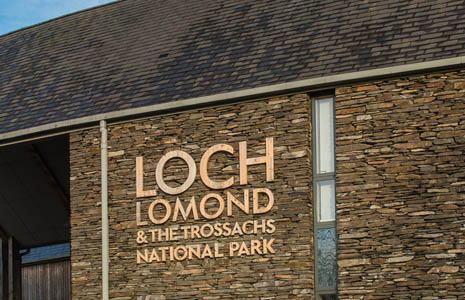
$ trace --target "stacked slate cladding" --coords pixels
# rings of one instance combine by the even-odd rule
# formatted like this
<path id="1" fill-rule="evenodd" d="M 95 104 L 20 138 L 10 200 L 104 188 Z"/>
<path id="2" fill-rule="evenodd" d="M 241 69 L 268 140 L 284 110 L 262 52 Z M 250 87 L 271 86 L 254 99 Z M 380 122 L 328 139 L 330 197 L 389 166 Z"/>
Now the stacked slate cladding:
<path id="1" fill-rule="evenodd" d="M 336 113 L 337 209 L 339 243 L 338 247 L 340 299 L 465 299 L 465 203 L 464 199 L 465 183 L 465 163 L 463 158 L 465 153 L 465 71 L 436 73 L 375 81 L 336 89 Z"/>
<path id="2" fill-rule="evenodd" d="M 303 94 L 290 97 L 282 97 L 160 116 L 109 126 L 109 146 L 110 248 L 110 296 L 128 299 L 150 296 L 172 299 L 255 299 L 260 298 L 285 299 L 290 295 L 296 299 L 310 299 L 313 293 L 312 209 L 308 199 L 312 188 L 311 181 L 309 119 L 309 97 Z M 99 297 L 101 291 L 98 279 L 100 264 L 100 236 L 95 230 L 100 227 L 99 170 L 99 131 L 94 129 L 71 133 L 71 228 L 73 299 L 94 299 Z M 268 188 L 274 195 L 275 203 L 267 214 L 246 214 L 234 206 L 232 216 L 227 216 L 226 209 L 217 219 L 209 220 L 200 215 L 196 220 L 191 213 L 185 221 L 181 216 L 175 222 L 171 216 L 166 223 L 156 225 L 149 221 L 148 208 L 155 199 L 164 199 L 173 205 L 177 196 L 185 208 L 193 196 L 197 204 L 206 194 L 213 193 L 223 196 L 229 192 L 243 202 L 244 189 L 250 190 L 250 202 L 254 188 Z M 203 153 L 214 144 L 228 144 L 234 148 L 234 154 L 218 153 L 211 157 L 209 172 L 214 180 L 224 180 L 233 176 L 235 183 L 226 190 L 211 190 L 204 185 L 198 173 L 193 184 L 187 191 L 175 196 L 163 193 L 155 183 L 155 168 L 161 157 L 172 150 L 182 150 L 192 156 L 198 167 Z M 276 231 L 270 234 L 242 234 L 194 239 L 182 237 L 182 226 L 201 226 L 206 223 L 241 223 L 256 219 L 260 224 L 263 219 L 275 219 Z M 165 247 L 218 243 L 223 257 L 183 259 L 156 259 L 146 262 L 137 263 L 137 252 Z M 248 157 L 259 157 L 265 155 L 265 139 L 272 137 L 274 142 L 274 181 L 265 182 L 265 165 L 248 166 L 248 185 L 239 185 L 238 143 L 246 140 Z M 275 253 L 230 256 L 228 245 L 235 242 L 250 242 L 254 240 L 274 239 L 272 247 Z M 188 170 L 184 161 L 172 159 L 166 164 L 164 177 L 168 186 L 178 186 L 186 181 Z M 164 238 L 152 242 L 149 232 L 148 243 L 137 244 L 138 231 L 174 227 L 178 228 L 178 240 L 168 241 Z M 144 157 L 144 185 L 146 190 L 157 190 L 156 197 L 136 198 L 136 157 Z M 141 202 L 141 221 L 149 224 L 139 226 L 136 217 L 136 201 Z M 216 202 L 210 199 L 207 211 L 212 213 L 217 211 Z M 166 210 L 158 205 L 154 215 L 160 220 Z"/>
<path id="3" fill-rule="evenodd" d="M 401 0 L 373 1 L 291 1 L 285 0 L 271 1 L 228 1 L 206 0 L 198 1 L 126 0 L 74 14 L 5 35 L 0 38 L 0 133 L 107 112 L 269 85 L 297 80 L 459 56 L 465 54 L 464 36 L 465 32 L 465 4 L 461 1 L 444 0 L 432 1 L 415 0 L 406 2 Z"/>
<path id="4" fill-rule="evenodd" d="M 402 77 L 346 86 L 336 89 L 336 145 L 338 264 L 338 299 L 460 299 L 464 296 L 465 208 L 462 194 L 465 180 L 463 156 L 465 149 L 464 131 L 465 81 L 464 71 Z M 134 250 L 138 248 L 135 242 L 135 157 L 144 153 L 155 161 L 167 150 L 180 148 L 198 154 L 213 143 L 224 142 L 233 144 L 246 136 L 256 141 L 256 155 L 263 154 L 265 131 L 277 133 L 282 126 L 296 126 L 290 139 L 285 135 L 276 141 L 277 178 L 291 180 L 281 188 L 293 186 L 296 191 L 311 192 L 310 150 L 299 147 L 305 142 L 298 137 L 305 131 L 310 146 L 310 117 L 308 97 L 297 96 L 201 110 L 110 126 L 110 159 L 112 210 L 111 246 L 114 292 L 141 296 L 148 291 L 172 299 L 179 294 L 206 299 L 213 293 L 233 299 L 269 295 L 286 299 L 290 292 L 286 287 L 292 287 L 296 299 L 312 299 L 313 257 L 311 242 L 311 195 L 306 205 L 299 208 L 295 194 L 277 194 L 277 213 L 284 217 L 277 222 L 277 228 L 294 228 L 300 238 L 289 244 L 291 231 L 278 233 L 276 248 L 284 252 L 289 268 L 280 269 L 272 255 L 159 264 L 155 270 L 148 265 L 136 265 Z M 95 294 L 99 293 L 92 270 L 99 267 L 99 236 L 93 232 L 99 221 L 98 198 L 91 200 L 98 188 L 98 180 L 94 180 L 98 171 L 98 130 L 91 130 L 73 134 L 71 152 L 75 193 L 72 234 L 76 249 L 73 264 L 76 277 L 73 292 L 81 298 L 91 285 L 95 285 Z M 124 270 L 132 270 L 135 282 L 139 273 L 144 286 L 128 290 L 117 279 L 124 274 Z M 181 163 L 168 174 L 178 184 L 185 180 L 185 166 Z M 149 157 L 146 174 L 148 188 L 155 186 L 154 165 Z M 163 278 L 142 278 L 145 269 L 165 274 Z M 236 167 L 227 167 L 225 178 L 237 173 Z M 221 157 L 215 164 L 219 168 L 227 164 L 227 158 Z M 177 286 L 168 289 L 162 283 L 172 281 Z M 94 164 L 86 161 L 92 152 Z M 203 189 L 201 185 L 194 188 L 193 194 Z M 262 268 L 265 273 L 253 272 L 254 268 Z M 307 289 L 297 283 L 302 282 L 309 285 Z M 256 170 L 258 179 L 262 175 L 260 169 Z M 281 140 L 293 145 L 280 145 Z M 294 199 L 287 205 L 287 196 Z M 295 162 L 302 167 L 294 170 Z M 296 111 L 285 108 L 298 107 Z"/>

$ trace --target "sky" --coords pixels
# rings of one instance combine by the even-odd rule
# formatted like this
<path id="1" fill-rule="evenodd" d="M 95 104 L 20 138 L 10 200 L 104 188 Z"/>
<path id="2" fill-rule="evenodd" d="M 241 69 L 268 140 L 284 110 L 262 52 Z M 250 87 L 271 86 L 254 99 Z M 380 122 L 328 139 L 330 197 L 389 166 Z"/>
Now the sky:
<path id="1" fill-rule="evenodd" d="M 0 36 L 10 32 L 45 21 L 67 14 L 77 11 L 115 1 L 116 0 L 0 0 Z"/>

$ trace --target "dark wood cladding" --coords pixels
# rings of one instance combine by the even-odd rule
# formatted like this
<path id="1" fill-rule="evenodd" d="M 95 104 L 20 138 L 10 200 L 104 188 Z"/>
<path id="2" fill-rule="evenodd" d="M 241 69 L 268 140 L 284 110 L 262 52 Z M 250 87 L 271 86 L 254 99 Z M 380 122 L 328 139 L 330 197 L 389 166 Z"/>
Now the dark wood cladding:
<path id="1" fill-rule="evenodd" d="M 22 267 L 22 300 L 66 300 L 71 299 L 70 290 L 70 260 L 65 260 L 63 261 L 58 261 L 40 264 L 28 265 Z"/>

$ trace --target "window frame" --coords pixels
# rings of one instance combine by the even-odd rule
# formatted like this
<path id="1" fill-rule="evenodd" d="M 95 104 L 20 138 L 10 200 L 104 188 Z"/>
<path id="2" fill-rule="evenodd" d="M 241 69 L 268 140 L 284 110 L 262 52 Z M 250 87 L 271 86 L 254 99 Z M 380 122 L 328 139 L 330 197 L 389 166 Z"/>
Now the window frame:
<path id="1" fill-rule="evenodd" d="M 337 196 L 336 189 L 337 185 L 336 178 L 336 169 L 337 165 L 336 161 L 335 144 L 336 137 L 335 114 L 335 98 L 333 94 L 325 94 L 311 99 L 312 123 L 312 180 L 313 216 L 314 224 L 313 228 L 314 244 L 314 282 L 315 298 L 320 300 L 320 296 L 335 294 L 337 299 L 337 268 L 336 271 L 336 282 L 335 286 L 325 287 L 320 286 L 318 272 L 318 230 L 334 228 L 336 229 L 336 269 L 337 267 L 337 250 L 338 246 L 337 229 Z M 318 173 L 318 168 L 319 150 L 319 146 L 317 142 L 317 119 L 317 108 L 316 110 L 317 101 L 327 99 L 332 99 L 332 126 L 333 132 L 332 136 L 333 158 L 333 172 Z M 317 194 L 319 181 L 333 180 L 334 184 L 334 220 L 328 221 L 319 221 L 320 210 L 320 200 Z"/>

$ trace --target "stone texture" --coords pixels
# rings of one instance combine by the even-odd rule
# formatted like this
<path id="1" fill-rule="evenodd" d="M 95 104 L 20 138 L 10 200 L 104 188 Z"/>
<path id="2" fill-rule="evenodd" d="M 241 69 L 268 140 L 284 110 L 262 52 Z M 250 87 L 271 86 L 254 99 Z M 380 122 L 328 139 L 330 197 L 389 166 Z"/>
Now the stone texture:
<path id="1" fill-rule="evenodd" d="M 309 106 L 309 99 L 306 94 L 252 102 L 188 111 L 109 126 L 109 143 L 111 155 L 109 159 L 110 267 L 110 298 L 118 299 L 313 299 L 313 258 L 312 233 L 313 229 L 312 206 L 310 202 L 311 184 Z M 236 210 L 234 217 L 221 216 L 213 221 L 203 219 L 178 222 L 167 221 L 161 228 L 176 224 L 187 225 L 219 222 L 244 221 L 251 219 L 276 219 L 276 232 L 270 235 L 237 236 L 203 239 L 200 243 L 217 241 L 225 244 L 231 241 L 249 240 L 253 238 L 275 238 L 274 246 L 276 254 L 198 259 L 136 265 L 136 250 L 145 248 L 136 243 L 137 231 L 144 227 L 136 227 L 135 165 L 137 156 L 144 156 L 145 189 L 157 188 L 157 196 L 150 198 L 140 198 L 143 213 L 154 199 L 161 198 L 174 201 L 174 196 L 164 194 L 155 184 L 155 166 L 162 155 L 172 150 L 182 150 L 193 156 L 198 168 L 201 156 L 210 146 L 222 143 L 231 144 L 235 151 L 233 155 L 219 153 L 211 157 L 209 173 L 217 180 L 234 176 L 236 184 L 226 190 L 237 196 L 241 195 L 243 188 L 268 187 L 275 195 L 275 205 L 269 213 L 264 215 L 246 215 Z M 71 221 L 72 225 L 73 299 L 94 299 L 100 298 L 100 237 L 99 136 L 98 129 L 72 133 L 71 143 L 72 203 Z M 247 141 L 248 157 L 259 157 L 265 154 L 265 137 L 274 137 L 275 173 L 275 182 L 265 182 L 265 165 L 249 166 L 249 185 L 238 186 L 238 141 Z M 166 183 L 171 186 L 179 185 L 186 179 L 187 167 L 182 161 L 173 159 L 169 161 L 165 168 Z M 183 202 L 193 196 L 199 198 L 212 191 L 203 184 L 197 171 L 196 182 L 185 192 L 178 195 Z M 176 244 L 193 244 L 189 241 L 150 243 L 150 248 Z M 159 226 L 148 226 L 144 228 L 160 228 Z"/>
<path id="2" fill-rule="evenodd" d="M 378 81 L 336 89 L 336 134 L 338 245 L 339 265 L 339 300 L 356 299 L 465 299 L 465 286 L 463 282 L 465 275 L 465 197 L 463 185 L 465 178 L 465 139 L 463 134 L 465 127 L 465 71 L 412 76 Z M 367 265 L 354 262 L 371 261 Z"/>
<path id="3" fill-rule="evenodd" d="M 110 126 L 110 205 L 111 297 L 115 299 L 145 299 L 149 297 L 172 299 L 313 299 L 313 235 L 312 231 L 310 121 L 308 95 L 297 95 L 169 114 Z M 389 79 L 336 88 L 336 126 L 338 259 L 339 299 L 444 299 L 457 300 L 465 298 L 465 159 L 465 114 L 465 70 Z M 276 181 L 267 185 L 275 194 L 277 201 L 271 214 L 277 221 L 276 254 L 135 265 L 135 250 L 140 248 L 135 241 L 135 156 L 144 155 L 146 187 L 155 187 L 154 165 L 164 153 L 174 149 L 183 150 L 191 154 L 198 163 L 203 152 L 213 144 L 226 143 L 233 145 L 237 159 L 237 142 L 247 140 L 251 158 L 264 155 L 264 139 L 269 136 L 275 137 L 275 157 Z M 97 129 L 71 133 L 71 202 L 73 296 L 78 299 L 97 299 L 100 294 L 100 237 L 99 134 Z M 212 162 L 212 174 L 221 174 L 218 178 L 238 177 L 237 161 L 230 162 L 225 155 L 218 155 Z M 185 164 L 174 161 L 166 168 L 167 184 L 175 185 L 185 181 Z M 250 185 L 262 184 L 264 166 L 250 167 Z M 204 194 L 207 190 L 198 178 L 182 198 Z M 234 185 L 230 190 L 237 194 L 241 189 Z M 147 206 L 151 199 L 143 199 L 141 204 Z"/>
<path id="4" fill-rule="evenodd" d="M 71 202 L 70 200 L 71 216 L 70 220 L 71 226 L 71 243 L 72 299 L 99 299 L 101 291 L 101 200 L 100 192 L 101 190 L 100 171 L 100 140 L 98 128 L 70 134 L 70 184 Z"/>

